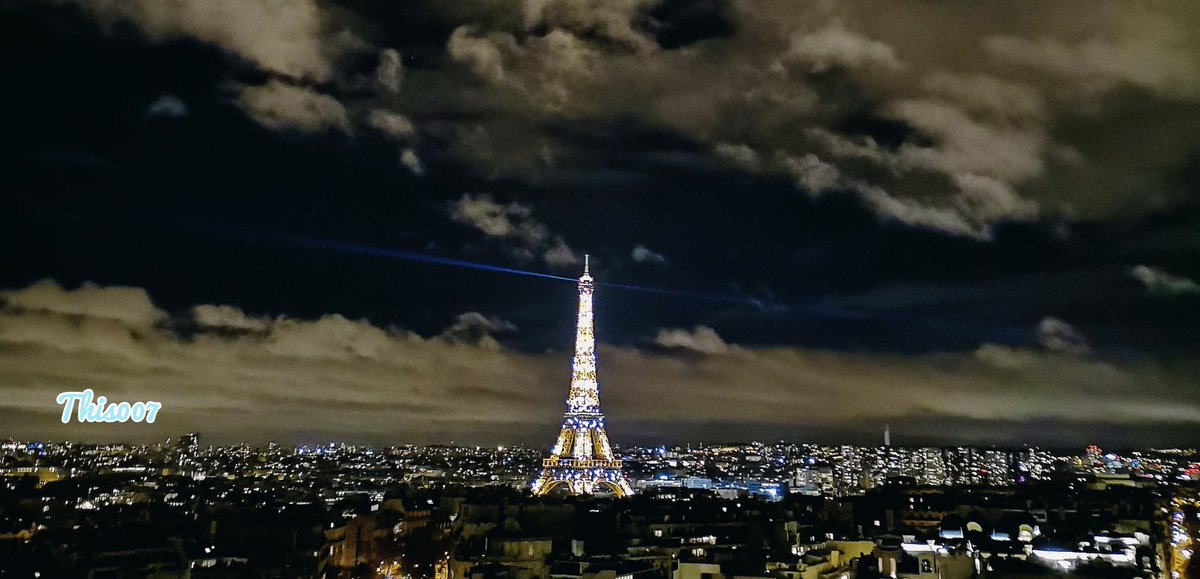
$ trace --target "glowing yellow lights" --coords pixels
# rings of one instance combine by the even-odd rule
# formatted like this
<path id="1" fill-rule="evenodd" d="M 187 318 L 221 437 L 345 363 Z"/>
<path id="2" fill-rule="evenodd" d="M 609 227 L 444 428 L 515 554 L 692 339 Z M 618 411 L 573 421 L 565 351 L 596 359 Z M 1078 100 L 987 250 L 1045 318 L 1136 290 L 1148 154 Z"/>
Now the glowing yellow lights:
<path id="1" fill-rule="evenodd" d="M 394 559 L 392 560 L 383 561 L 377 566 L 376 573 L 381 576 L 390 579 L 400 579 L 405 576 L 403 575 L 401 563 L 399 559 Z"/>
<path id="2" fill-rule="evenodd" d="M 579 278 L 579 306 L 577 320 L 577 331 L 570 389 L 566 401 L 567 410 L 561 432 L 552 450 L 552 457 L 544 461 L 543 469 L 531 486 L 534 495 L 543 495 L 560 486 L 564 486 L 573 494 L 584 494 L 606 489 L 620 498 L 634 493 L 621 471 L 621 462 L 615 459 L 604 426 L 600 405 L 596 366 L 593 306 L 594 283 L 585 264 L 585 274 Z"/>
<path id="3" fill-rule="evenodd" d="M 1167 556 L 1172 579 L 1183 579 L 1188 577 L 1188 569 L 1198 538 L 1195 531 L 1200 525 L 1193 522 L 1189 517 L 1194 516 L 1200 518 L 1200 495 L 1190 492 L 1179 490 L 1177 495 L 1171 501 L 1170 517 L 1167 521 L 1168 529 L 1167 535 L 1170 541 Z"/>

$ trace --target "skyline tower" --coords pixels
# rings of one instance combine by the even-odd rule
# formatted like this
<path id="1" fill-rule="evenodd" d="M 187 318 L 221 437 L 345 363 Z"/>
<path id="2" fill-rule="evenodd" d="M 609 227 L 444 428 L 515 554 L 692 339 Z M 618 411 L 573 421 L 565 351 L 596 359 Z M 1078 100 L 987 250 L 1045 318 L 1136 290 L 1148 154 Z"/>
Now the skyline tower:
<path id="1" fill-rule="evenodd" d="M 621 470 L 621 461 L 614 456 L 605 430 L 604 417 L 600 407 L 595 348 L 593 305 L 594 281 L 589 272 L 589 257 L 585 255 L 584 273 L 578 280 L 579 301 L 576 338 L 571 381 L 562 428 L 549 458 L 543 460 L 543 468 L 530 486 L 534 495 L 544 495 L 563 485 L 572 495 L 590 494 L 601 488 L 608 489 L 618 497 L 632 496 L 633 491 Z"/>

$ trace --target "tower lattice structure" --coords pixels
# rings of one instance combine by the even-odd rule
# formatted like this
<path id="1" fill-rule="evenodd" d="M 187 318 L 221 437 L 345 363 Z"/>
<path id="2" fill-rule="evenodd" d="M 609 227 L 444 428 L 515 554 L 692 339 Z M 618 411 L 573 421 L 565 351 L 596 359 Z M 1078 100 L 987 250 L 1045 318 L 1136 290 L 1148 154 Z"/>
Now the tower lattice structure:
<path id="1" fill-rule="evenodd" d="M 578 280 L 579 302 L 576 339 L 571 381 L 562 428 L 550 457 L 543 460 L 543 468 L 531 486 L 534 495 L 545 495 L 557 487 L 564 486 L 572 494 L 589 494 L 606 488 L 619 498 L 632 495 L 633 491 L 621 470 L 622 464 L 614 455 L 606 433 L 604 418 L 600 405 L 594 330 L 593 306 L 594 281 L 590 274 L 586 255 L 584 273 Z"/>

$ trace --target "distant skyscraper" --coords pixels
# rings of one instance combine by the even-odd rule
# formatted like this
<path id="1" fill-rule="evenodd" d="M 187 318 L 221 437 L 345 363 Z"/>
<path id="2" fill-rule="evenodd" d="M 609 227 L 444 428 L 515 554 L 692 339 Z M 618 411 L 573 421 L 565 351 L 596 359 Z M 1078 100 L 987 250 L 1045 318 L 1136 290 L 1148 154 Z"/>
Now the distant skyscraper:
<path id="1" fill-rule="evenodd" d="M 196 457 L 199 447 L 199 435 L 195 433 L 188 433 L 179 437 L 176 450 L 177 454 L 177 466 L 183 473 L 188 471 L 196 466 Z"/>
<path id="2" fill-rule="evenodd" d="M 181 435 L 178 441 L 178 445 L 181 450 L 185 450 L 193 453 L 199 446 L 199 435 L 196 433 L 186 433 L 188 434 Z"/>
<path id="3" fill-rule="evenodd" d="M 948 484 L 945 460 L 942 450 L 937 448 L 921 448 L 913 452 L 915 476 L 921 484 L 938 486 Z"/>
<path id="4" fill-rule="evenodd" d="M 884 433 L 884 446 L 891 446 L 890 424 L 885 424 Z"/>
<path id="5" fill-rule="evenodd" d="M 564 486 L 572 494 L 590 494 L 599 489 L 608 489 L 619 497 L 631 495 L 633 491 L 621 470 L 621 461 L 615 458 L 605 431 L 604 416 L 601 412 L 596 367 L 593 309 L 594 282 L 585 255 L 585 269 L 578 282 L 579 303 L 573 372 L 562 429 L 550 457 L 543 461 L 543 468 L 531 486 L 534 495 L 543 495 L 560 486 Z"/>

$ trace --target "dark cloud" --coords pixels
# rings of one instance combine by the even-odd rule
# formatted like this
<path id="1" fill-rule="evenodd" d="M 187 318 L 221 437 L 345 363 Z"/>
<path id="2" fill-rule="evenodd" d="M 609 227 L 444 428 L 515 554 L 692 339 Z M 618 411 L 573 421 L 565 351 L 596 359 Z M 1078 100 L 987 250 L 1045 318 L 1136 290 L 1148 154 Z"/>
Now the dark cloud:
<path id="1" fill-rule="evenodd" d="M 1160 4 L 1146 11 L 1108 2 L 1082 10 L 1045 5 L 1026 18 L 1014 18 L 1002 1 L 970 8 L 909 5 L 880 10 L 866 2 L 795 6 L 709 2 L 622 2 L 600 6 L 571 0 L 465 4 L 416 12 L 447 30 L 442 59 L 408 75 L 400 49 L 354 12 L 373 13 L 369 7 L 332 8 L 303 0 L 290 0 L 283 19 L 248 7 L 59 0 L 74 3 L 107 28 L 130 22 L 154 43 L 186 37 L 218 46 L 281 79 L 235 85 L 235 102 L 264 125 L 314 131 L 337 128 L 347 132 L 357 117 L 395 134 L 396 122 L 382 123 L 383 114 L 455 118 L 449 151 L 493 176 L 553 173 L 577 145 L 548 135 L 548 122 L 567 120 L 612 121 L 626 118 L 678 132 L 719 152 L 730 143 L 766 162 L 740 165 L 746 170 L 791 175 L 809 194 L 833 190 L 856 197 L 873 214 L 908 225 L 987 239 L 995 223 L 1068 215 L 1111 217 L 1178 204 L 1184 197 L 1179 184 L 1106 174 L 1147 162 L 1168 173 L 1195 158 L 1196 123 L 1158 124 L 1154 107 L 1124 107 L 1128 91 L 1194 119 L 1200 102 L 1196 8 L 1184 2 Z M 378 54 L 373 83 L 382 95 L 345 96 L 336 87 L 351 75 L 355 55 Z M 1130 138 L 1142 138 L 1148 124 L 1176 148 L 1170 151 L 1125 150 Z M 402 152 L 404 168 L 420 175 L 425 167 L 411 146 Z M 1155 202 L 1137 208 L 1145 184 L 1164 188 Z M 395 96 L 405 75 L 417 84 L 404 99 Z M 463 87 L 464 75 L 475 78 L 476 87 Z"/>
<path id="2" fill-rule="evenodd" d="M 488 348 L 499 348 L 499 344 L 495 339 L 493 335 L 507 333 L 516 332 L 518 328 L 510 322 L 499 318 L 486 316 L 477 312 L 468 312 L 458 316 L 452 325 L 442 332 L 441 337 L 454 342 L 464 342 Z"/>
<path id="3" fill-rule="evenodd" d="M 0 7 L 0 46 L 18 58 L 6 72 L 4 204 L 0 222 L 0 287 L 26 288 L 5 293 L 2 388 L 14 392 L 4 423 L 35 425 L 47 411 L 22 393 L 106 380 L 132 396 L 151 386 L 136 376 L 164 376 L 183 429 L 228 397 L 255 390 L 254 406 L 324 407 L 334 386 L 351 388 L 339 408 L 374 436 L 514 438 L 559 414 L 566 376 L 561 353 L 570 344 L 574 295 L 569 283 L 461 269 L 346 248 L 363 247 L 563 274 L 574 273 L 585 250 L 599 279 L 624 284 L 597 293 L 603 377 L 615 427 L 676 436 L 708 432 L 864 433 L 879 417 L 932 437 L 936 415 L 971 439 L 993 429 L 1007 441 L 1029 427 L 1077 441 L 1091 428 L 1149 440 L 1154 422 L 1190 431 L 1184 370 L 1200 345 L 1193 289 L 1200 249 L 1197 169 L 1200 165 L 1200 9 L 1191 2 L 1043 4 L 1014 10 L 1010 2 L 888 4 L 637 0 L 603 3 L 569 0 L 410 2 L 281 0 L 279 13 L 236 2 L 47 0 Z M 444 393 L 541 403 L 521 414 L 502 401 L 486 422 L 460 414 Z M 260 433 L 296 433 L 294 421 L 266 420 Z M 370 401 L 388 400 L 407 426 L 400 428 Z M 241 417 L 213 421 L 235 437 Z M 1069 401 L 1093 414 L 1073 419 L 1064 409 Z M 342 426 L 309 429 L 326 436 Z"/>
<path id="4" fill-rule="evenodd" d="M 187 105 L 180 99 L 173 95 L 163 95 L 151 103 L 146 110 L 146 115 L 150 117 L 161 117 L 178 118 L 187 116 L 189 111 Z"/>
<path id="5" fill-rule="evenodd" d="M 1079 18 L 1074 10 L 1043 6 L 1029 19 L 980 17 L 1004 11 L 1003 3 L 987 3 L 972 10 L 917 5 L 878 10 L 859 2 L 814 6 L 734 5 L 723 2 L 625 2 L 600 7 L 568 0 L 498 4 L 470 3 L 425 16 L 452 28 L 445 40 L 443 61 L 413 73 L 412 95 L 396 98 L 406 72 L 401 49 L 386 46 L 354 11 L 292 0 L 285 18 L 271 18 L 252 9 L 105 3 L 80 0 L 77 4 L 104 25 L 132 22 L 153 42 L 185 37 L 215 44 L 283 79 L 237 86 L 235 101 L 254 119 L 270 127 L 347 131 L 358 116 L 386 132 L 412 134 L 384 118 L 406 119 L 413 115 L 460 116 L 448 143 L 453 154 L 495 176 L 552 173 L 577 144 L 556 139 L 546 131 L 549 121 L 634 119 L 678 132 L 718 150 L 731 143 L 769 163 L 740 164 L 744 169 L 789 175 L 809 194 L 834 190 L 857 197 L 870 212 L 906 225 L 986 238 L 996 222 L 1081 214 L 1111 217 L 1130 208 L 1123 200 L 1137 197 L 1137 182 L 1104 179 L 1103 203 L 1083 202 L 1082 194 L 1102 183 L 1086 176 L 1129 152 L 1109 150 L 1079 132 L 1106 127 L 1115 138 L 1141 130 L 1151 112 L 1124 109 L 1115 97 L 1124 87 L 1145 91 L 1147 98 L 1194 112 L 1200 97 L 1195 10 L 1179 2 L 1137 12 L 1109 2 Z M 341 96 L 335 85 L 351 75 L 353 54 L 378 54 L 373 83 L 383 95 Z M 1155 162 L 1169 172 L 1196 154 L 1185 147 Z M 412 147 L 403 150 L 405 168 L 420 175 L 425 168 Z M 1174 124 L 1171 137 L 1194 141 L 1200 126 Z M 1179 202 L 1179 191 L 1164 191 L 1159 205 Z M 477 87 L 462 87 L 463 74 L 474 77 Z"/>
<path id="6" fill-rule="evenodd" d="M 658 44 L 666 49 L 680 49 L 708 39 L 729 37 L 734 31 L 734 27 L 731 3 L 726 0 L 702 0 L 698 1 L 676 0 L 668 0 L 660 3 L 646 14 L 642 21 L 642 26 L 653 35 Z"/>
<path id="7" fill-rule="evenodd" d="M 1179 4 L 1161 7 L 1160 13 L 1129 12 L 1112 3 L 1083 19 L 1107 37 L 1085 38 L 1073 10 L 1043 9 L 1037 20 L 1062 23 L 1062 39 L 1049 40 L 1050 29 L 1009 19 L 992 21 L 979 15 L 1004 10 L 999 2 L 969 10 L 924 6 L 898 7 L 881 11 L 856 2 L 816 7 L 744 6 L 732 10 L 733 32 L 682 53 L 645 48 L 634 40 L 618 51 L 567 28 L 548 27 L 531 35 L 495 23 L 492 28 L 459 28 L 448 44 L 451 55 L 493 88 L 490 101 L 527 117 L 614 118 L 633 116 L 718 146 L 730 143 L 773 163 L 740 163 L 745 168 L 792 174 L 807 192 L 837 189 L 854 195 L 880 217 L 957 234 L 986 237 L 996 222 L 1081 213 L 1110 217 L 1125 209 L 1120 203 L 1083 203 L 1072 191 L 1092 184 L 1059 182 L 1076 167 L 1103 166 L 1126 151 L 1095 150 L 1096 140 L 1074 140 L 1067 129 L 1078 123 L 1111 123 L 1113 116 L 1132 113 L 1096 97 L 1096 91 L 1129 86 L 1152 92 L 1146 97 L 1195 109 L 1196 49 L 1191 33 L 1197 14 Z M 1147 69 L 1136 71 L 1116 63 L 1146 59 Z M 611 12 L 593 22 L 615 28 Z M 636 20 L 638 12 L 632 4 L 625 17 Z M 1195 135 L 1193 126 L 1172 129 Z M 1083 79 L 1093 79 L 1101 89 L 1090 88 Z M 830 92 L 831 80 L 845 89 Z M 618 95 L 605 87 L 622 86 Z"/>

